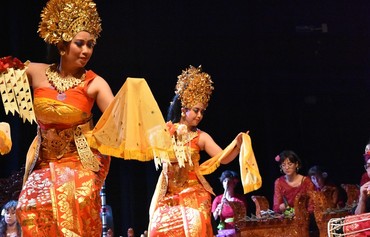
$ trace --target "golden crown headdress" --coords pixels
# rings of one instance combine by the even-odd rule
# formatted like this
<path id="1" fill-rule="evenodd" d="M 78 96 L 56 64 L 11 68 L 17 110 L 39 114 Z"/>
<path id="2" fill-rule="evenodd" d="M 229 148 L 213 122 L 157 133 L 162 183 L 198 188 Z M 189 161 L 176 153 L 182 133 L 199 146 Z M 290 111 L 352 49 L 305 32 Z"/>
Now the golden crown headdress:
<path id="1" fill-rule="evenodd" d="M 97 38 L 102 30 L 101 25 L 101 20 L 98 14 L 95 3 L 91 0 L 50 0 L 42 11 L 38 32 L 41 38 L 43 38 L 47 43 L 55 45 L 63 41 L 70 42 L 76 34 L 82 31 L 86 31 L 93 35 Z"/>
<path id="2" fill-rule="evenodd" d="M 198 103 L 203 103 L 204 107 L 206 108 L 210 99 L 211 94 L 214 89 L 213 85 L 212 87 L 213 82 L 210 75 L 202 71 L 202 67 L 200 66 L 196 68 L 190 65 L 190 67 L 182 71 L 182 74 L 178 76 L 178 79 L 176 87 L 175 93 L 179 95 L 181 102 L 182 107 L 187 108 L 191 108 Z"/>

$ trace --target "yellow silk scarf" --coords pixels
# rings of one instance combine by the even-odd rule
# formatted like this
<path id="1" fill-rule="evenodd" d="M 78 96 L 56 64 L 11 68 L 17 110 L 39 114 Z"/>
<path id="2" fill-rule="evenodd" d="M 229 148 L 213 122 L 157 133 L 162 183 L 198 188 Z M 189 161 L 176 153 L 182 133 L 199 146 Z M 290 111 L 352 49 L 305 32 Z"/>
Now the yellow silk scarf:
<path id="1" fill-rule="evenodd" d="M 240 176 L 244 192 L 247 193 L 259 189 L 262 185 L 262 181 L 252 147 L 251 140 L 250 136 L 246 133 L 243 133 L 242 137 L 243 139 L 239 156 Z M 236 140 L 233 140 L 224 150 L 215 156 L 209 159 L 200 165 L 200 172 L 203 176 L 211 173 L 215 171 L 220 165 L 223 158 L 232 152 L 232 151 L 236 145 Z"/>
<path id="2" fill-rule="evenodd" d="M 164 157 L 168 156 L 168 149 L 170 149 L 171 143 L 170 135 L 166 131 L 166 127 L 164 119 L 157 103 L 154 98 L 150 89 L 145 80 L 140 78 L 128 78 L 100 119 L 93 130 L 91 134 L 86 134 L 89 143 L 92 147 L 97 149 L 103 154 L 109 155 L 120 158 L 137 160 L 142 161 L 147 161 L 151 160 L 155 157 Z M 156 132 L 157 144 L 150 142 L 154 130 Z"/>

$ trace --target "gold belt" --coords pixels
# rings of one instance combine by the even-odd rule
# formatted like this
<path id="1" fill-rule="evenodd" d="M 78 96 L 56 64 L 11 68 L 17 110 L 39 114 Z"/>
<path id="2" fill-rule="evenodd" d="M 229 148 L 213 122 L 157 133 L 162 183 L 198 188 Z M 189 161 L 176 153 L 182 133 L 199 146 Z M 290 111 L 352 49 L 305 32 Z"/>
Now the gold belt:
<path id="1" fill-rule="evenodd" d="M 99 161 L 95 156 L 91 150 L 83 133 L 83 132 L 91 130 L 90 122 L 73 127 L 60 130 L 53 128 L 49 129 L 41 130 L 42 142 L 43 149 L 51 155 L 56 157 L 58 159 L 62 158 L 64 154 L 69 153 L 77 149 L 79 156 L 79 158 L 84 168 L 97 172 L 100 168 L 101 163 Z"/>

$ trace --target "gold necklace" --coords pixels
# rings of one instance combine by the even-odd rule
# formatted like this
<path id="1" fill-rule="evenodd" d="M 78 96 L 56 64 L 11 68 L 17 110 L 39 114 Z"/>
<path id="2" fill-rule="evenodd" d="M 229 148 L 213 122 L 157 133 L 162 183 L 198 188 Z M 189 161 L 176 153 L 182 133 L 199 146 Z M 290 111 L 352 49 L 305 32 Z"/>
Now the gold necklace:
<path id="1" fill-rule="evenodd" d="M 50 84 L 60 93 L 62 93 L 71 88 L 73 88 L 79 85 L 84 81 L 85 77 L 85 71 L 81 77 L 82 78 L 77 78 L 73 76 L 71 76 L 61 77 L 58 71 L 57 66 L 56 64 L 51 64 L 46 70 L 46 75 Z"/>

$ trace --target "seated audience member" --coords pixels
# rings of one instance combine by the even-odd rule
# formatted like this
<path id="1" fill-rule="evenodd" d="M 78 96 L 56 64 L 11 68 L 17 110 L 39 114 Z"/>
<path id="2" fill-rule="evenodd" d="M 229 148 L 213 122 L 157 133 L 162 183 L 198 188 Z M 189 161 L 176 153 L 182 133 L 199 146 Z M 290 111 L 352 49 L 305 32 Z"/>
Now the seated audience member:
<path id="1" fill-rule="evenodd" d="M 354 212 L 354 214 L 360 214 L 368 212 L 370 212 L 370 197 L 369 199 L 370 193 L 370 181 L 368 181 L 360 187 L 360 193 L 358 203 Z"/>
<path id="2" fill-rule="evenodd" d="M 364 156 L 365 168 L 365 172 L 363 173 L 361 178 L 360 185 L 361 186 L 367 182 L 370 181 L 370 140 L 369 142 L 365 148 L 365 152 L 363 156 Z"/>
<path id="3" fill-rule="evenodd" d="M 220 229 L 232 229 L 236 227 L 234 222 L 235 218 L 239 219 L 240 218 L 244 218 L 246 215 L 247 205 L 244 196 L 235 192 L 235 188 L 239 180 L 238 174 L 236 172 L 229 170 L 224 171 L 219 179 L 224 189 L 224 193 L 215 197 L 212 204 L 212 213 L 215 220 L 219 219 L 220 223 Z M 238 217 L 235 216 L 237 213 Z"/>
<path id="4" fill-rule="evenodd" d="M 365 163 L 364 167 L 366 171 L 363 174 L 361 178 L 360 185 L 361 185 L 360 189 L 360 193 L 358 202 L 354 212 L 354 214 L 360 214 L 368 212 L 370 212 L 370 197 L 369 199 L 370 191 L 370 142 L 366 145 L 365 150 L 364 159 Z"/>
<path id="5" fill-rule="evenodd" d="M 325 192 L 328 188 L 332 188 L 334 190 L 329 198 L 331 202 L 333 208 L 337 207 L 342 209 L 345 205 L 345 199 L 344 190 L 340 189 L 337 185 L 330 181 L 328 177 L 328 174 L 323 167 L 316 165 L 314 166 L 313 166 L 309 169 L 308 174 L 310 176 L 311 180 L 315 187 L 315 190 Z"/>
<path id="6" fill-rule="evenodd" d="M 134 237 L 135 236 L 133 228 L 129 228 L 127 232 L 127 237 Z"/>
<path id="7" fill-rule="evenodd" d="M 16 213 L 17 201 L 13 200 L 11 200 L 5 204 L 1 212 L 0 231 L 0 237 L 21 237 L 21 228 L 18 222 L 16 217 Z"/>
<path id="8" fill-rule="evenodd" d="M 302 162 L 298 156 L 294 151 L 289 150 L 285 150 L 280 153 L 280 155 L 276 156 L 275 159 L 280 165 L 280 169 L 283 175 L 275 180 L 274 187 L 273 210 L 278 213 L 283 213 L 290 210 L 292 208 L 294 208 L 294 200 L 297 195 L 302 194 L 306 194 L 310 191 L 314 191 L 314 186 L 310 178 L 302 175 L 298 173 L 302 166 Z M 313 211 L 313 202 L 309 200 L 308 211 L 312 213 Z"/>

